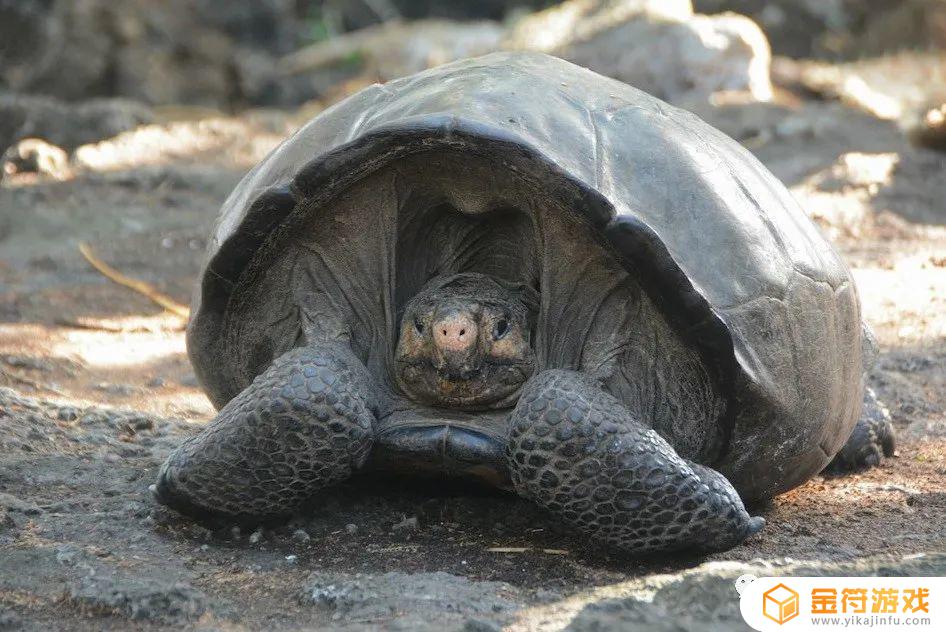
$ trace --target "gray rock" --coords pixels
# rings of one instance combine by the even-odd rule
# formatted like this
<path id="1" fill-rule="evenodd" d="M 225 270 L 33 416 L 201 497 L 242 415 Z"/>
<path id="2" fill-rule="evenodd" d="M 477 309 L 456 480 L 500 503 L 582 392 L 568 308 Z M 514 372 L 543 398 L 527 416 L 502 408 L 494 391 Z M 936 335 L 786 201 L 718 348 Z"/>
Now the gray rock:
<path id="1" fill-rule="evenodd" d="M 11 534 L 17 529 L 17 522 L 12 516 L 10 511 L 4 508 L 0 508 L 0 535 Z"/>
<path id="2" fill-rule="evenodd" d="M 19 629 L 22 623 L 22 619 L 15 613 L 11 611 L 3 609 L 0 609 L 0 630 L 12 630 Z"/>
<path id="3" fill-rule="evenodd" d="M 643 629 L 665 632 L 696 630 L 727 632 L 734 630 L 750 630 L 740 614 L 738 597 L 734 585 L 735 578 L 747 574 L 762 576 L 938 576 L 946 573 L 946 554 L 936 553 L 889 560 L 861 560 L 843 564 L 821 562 L 785 563 L 709 563 L 674 576 L 652 576 L 644 580 L 633 597 L 605 600 L 588 605 L 577 615 L 566 629 L 570 632 L 602 632 L 606 630 Z"/>
<path id="4" fill-rule="evenodd" d="M 185 583 L 173 583 L 140 577 L 89 576 L 71 585 L 68 590 L 68 599 L 79 607 L 94 612 L 118 615 L 137 621 L 147 621 L 166 624 L 176 624 L 197 619 L 207 610 L 206 600 L 203 594 Z"/>
<path id="5" fill-rule="evenodd" d="M 66 566 L 76 566 L 83 562 L 88 557 L 84 551 L 77 546 L 70 543 L 57 546 L 55 550 L 55 559 L 57 563 Z"/>
<path id="6" fill-rule="evenodd" d="M 76 408 L 71 407 L 66 407 L 60 408 L 57 415 L 59 420 L 69 422 L 74 421 L 78 419 L 78 412 Z"/>
<path id="7" fill-rule="evenodd" d="M 517 590 L 505 583 L 488 581 L 476 581 L 442 572 L 413 574 L 394 572 L 378 575 L 353 575 L 334 573 L 313 573 L 300 596 L 300 602 L 333 611 L 333 617 L 356 620 L 379 620 L 392 617 L 399 613 L 409 613 L 420 620 L 434 616 L 495 617 L 509 613 L 516 608 Z"/>
<path id="8" fill-rule="evenodd" d="M 306 73 L 323 72 L 355 64 L 361 66 L 371 74 L 385 80 L 397 78 L 467 57 L 474 57 L 498 50 L 504 34 L 503 26 L 491 21 L 453 22 L 447 20 L 430 19 L 408 22 L 394 21 L 350 33 L 308 46 L 284 58 L 280 66 L 289 77 Z"/>
<path id="9" fill-rule="evenodd" d="M 592 604 L 583 609 L 567 629 L 572 632 L 585 632 L 637 628 L 664 631 L 683 632 L 697 629 L 712 632 L 728 632 L 734 630 L 750 630 L 740 615 L 738 596 L 734 588 L 734 579 L 727 574 L 706 573 L 687 576 L 656 591 L 652 602 L 641 599 L 620 599 L 606 600 Z"/>
<path id="10" fill-rule="evenodd" d="M 770 39 L 774 53 L 794 58 L 816 57 L 833 59 L 859 57 L 872 57 L 901 50 L 934 50 L 942 48 L 946 42 L 946 31 L 942 26 L 946 17 L 946 5 L 939 0 L 900 0 L 888 2 L 877 2 L 870 0 L 693 0 L 694 7 L 701 12 L 712 13 L 729 10 L 745 14 L 758 22 Z"/>
<path id="11" fill-rule="evenodd" d="M 921 419 L 912 422 L 903 432 L 904 437 L 908 439 L 917 441 L 942 438 L 946 436 L 946 421 L 934 419 Z"/>
<path id="12" fill-rule="evenodd" d="M 505 44 L 507 48 L 548 52 L 605 75 L 613 77 L 665 100 L 676 103 L 706 100 L 711 94 L 722 91 L 745 91 L 761 102 L 773 97 L 769 73 L 771 54 L 765 34 L 751 19 L 732 13 L 710 16 L 693 14 L 689 0 L 612 0 L 608 2 L 588 3 L 581 0 L 571 0 L 524 19 L 513 28 Z"/>
<path id="13" fill-rule="evenodd" d="M 49 97 L 6 93 L 0 93 L 0 154 L 20 139 L 37 138 L 68 151 L 84 144 L 108 138 L 154 120 L 154 114 L 149 108 L 131 101 L 119 99 L 97 99 L 78 104 L 69 104 Z"/>
<path id="14" fill-rule="evenodd" d="M 498 623 L 491 621 L 473 618 L 466 621 L 463 627 L 463 632 L 501 632 L 502 628 Z"/>
<path id="15" fill-rule="evenodd" d="M 693 0 L 694 9 L 703 13 L 711 14 L 727 11 L 735 11 L 748 16 L 760 24 L 771 41 L 774 53 L 796 58 L 822 55 L 827 52 L 837 53 L 828 48 L 830 36 L 835 35 L 835 47 L 838 33 L 850 26 L 850 18 L 858 18 L 849 14 L 855 2 L 779 0 Z M 870 2 L 862 2 L 862 4 L 878 8 Z"/>
<path id="16" fill-rule="evenodd" d="M 38 515 L 42 513 L 42 509 L 32 502 L 26 501 L 7 493 L 0 492 L 0 508 L 4 508 L 12 512 L 21 513 L 25 515 Z"/>
<path id="17" fill-rule="evenodd" d="M 132 385 L 128 384 L 108 383 L 104 382 L 96 385 L 95 388 L 106 393 L 115 395 L 126 396 L 134 394 L 137 388 Z"/>
<path id="18" fill-rule="evenodd" d="M 147 0 L 116 2 L 109 0 L 20 0 L 0 2 L 0 39 L 5 45 L 0 53 L 0 84 L 16 91 L 48 95 L 67 100 L 119 95 L 150 103 L 173 104 L 185 103 L 219 107 L 252 104 L 297 104 L 318 96 L 309 86 L 291 81 L 276 81 L 276 58 L 310 39 L 313 16 L 292 0 L 167 0 L 157 4 Z"/>

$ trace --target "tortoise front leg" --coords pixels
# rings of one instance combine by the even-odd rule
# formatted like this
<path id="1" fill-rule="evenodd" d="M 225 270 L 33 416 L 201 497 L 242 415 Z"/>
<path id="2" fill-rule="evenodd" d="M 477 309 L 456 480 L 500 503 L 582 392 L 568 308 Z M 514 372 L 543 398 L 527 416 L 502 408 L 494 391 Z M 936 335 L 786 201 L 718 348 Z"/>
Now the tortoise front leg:
<path id="1" fill-rule="evenodd" d="M 162 466 L 153 490 L 157 501 L 188 513 L 221 514 L 236 517 L 264 517 L 288 514 L 315 491 L 345 479 L 365 462 L 372 444 L 376 393 L 372 379 L 364 366 L 346 346 L 331 344 L 298 348 L 283 355 L 224 407 L 207 427 L 175 449 Z"/>
<path id="2" fill-rule="evenodd" d="M 619 401 L 601 389 L 593 378 L 575 371 L 551 370 L 535 375 L 526 385 L 511 418 L 507 457 L 513 483 L 518 493 L 549 509 L 586 535 L 613 547 L 633 553 L 690 549 L 705 552 L 727 550 L 762 528 L 764 519 L 750 517 L 733 487 L 719 472 L 683 459 L 654 431 L 637 422 Z"/>

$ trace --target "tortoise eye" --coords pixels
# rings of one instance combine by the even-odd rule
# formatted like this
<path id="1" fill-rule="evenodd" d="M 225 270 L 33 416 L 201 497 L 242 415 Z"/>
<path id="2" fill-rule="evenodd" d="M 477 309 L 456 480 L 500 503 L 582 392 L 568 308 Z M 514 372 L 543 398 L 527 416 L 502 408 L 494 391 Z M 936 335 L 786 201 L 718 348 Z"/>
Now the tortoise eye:
<path id="1" fill-rule="evenodd" d="M 494 338 L 497 340 L 501 339 L 508 333 L 509 329 L 509 323 L 504 319 L 497 322 L 494 332 Z"/>
<path id="2" fill-rule="evenodd" d="M 415 318 L 413 320 L 415 330 L 416 330 L 418 334 L 423 334 L 424 332 L 424 325 L 419 319 Z"/>

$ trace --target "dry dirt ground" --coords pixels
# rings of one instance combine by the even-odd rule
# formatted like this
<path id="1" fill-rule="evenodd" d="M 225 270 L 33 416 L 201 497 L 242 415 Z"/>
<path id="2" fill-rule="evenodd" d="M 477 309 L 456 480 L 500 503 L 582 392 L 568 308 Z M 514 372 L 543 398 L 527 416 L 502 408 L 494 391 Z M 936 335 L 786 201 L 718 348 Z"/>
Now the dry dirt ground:
<path id="1" fill-rule="evenodd" d="M 882 353 L 870 381 L 887 403 L 899 433 L 898 455 L 872 471 L 842 478 L 818 478 L 760 508 L 768 527 L 734 550 L 706 558 L 673 557 L 640 561 L 601 554 L 522 500 L 475 489 L 400 481 L 357 481 L 314 499 L 309 509 L 291 523 L 253 530 L 196 524 L 153 504 L 147 489 L 168 451 L 213 416 L 186 360 L 181 319 L 105 279 L 83 260 L 76 246 L 86 240 L 105 261 L 187 303 L 217 208 L 244 171 L 299 122 L 299 116 L 274 113 L 154 125 L 84 149 L 84 166 L 62 180 L 26 175 L 7 177 L 0 189 L 0 629 L 159 629 L 169 626 L 211 630 L 291 629 L 516 630 L 600 630 L 624 627 L 733 629 L 740 625 L 730 578 L 746 572 L 946 574 L 946 489 L 946 155 L 911 147 L 894 125 L 833 102 L 783 97 L 777 104 L 708 106 L 698 113 L 748 146 L 786 183 L 848 258 L 859 285 L 865 316 L 877 333 Z"/>

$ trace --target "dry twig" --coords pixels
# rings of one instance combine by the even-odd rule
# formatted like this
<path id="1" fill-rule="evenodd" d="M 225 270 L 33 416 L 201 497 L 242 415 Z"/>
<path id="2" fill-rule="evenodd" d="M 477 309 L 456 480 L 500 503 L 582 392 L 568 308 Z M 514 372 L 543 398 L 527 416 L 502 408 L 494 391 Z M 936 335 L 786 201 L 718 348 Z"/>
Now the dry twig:
<path id="1" fill-rule="evenodd" d="M 148 298 L 160 306 L 173 313 L 186 319 L 190 313 L 189 308 L 175 301 L 146 282 L 126 276 L 110 266 L 96 256 L 89 245 L 85 243 L 79 243 L 79 250 L 86 260 L 105 277 L 120 285 L 124 286 Z"/>
<path id="2" fill-rule="evenodd" d="M 502 553 L 526 553 L 532 551 L 536 551 L 547 554 L 554 555 L 568 555 L 569 551 L 562 549 L 534 549 L 530 547 L 492 547 L 485 550 L 489 552 Z"/>

